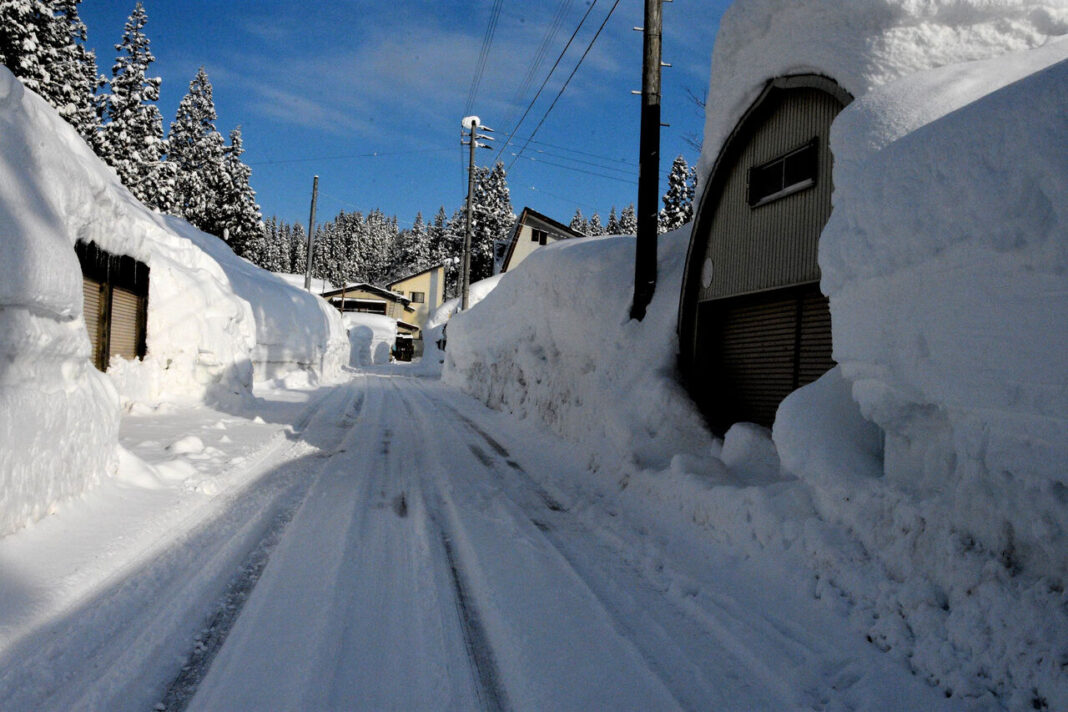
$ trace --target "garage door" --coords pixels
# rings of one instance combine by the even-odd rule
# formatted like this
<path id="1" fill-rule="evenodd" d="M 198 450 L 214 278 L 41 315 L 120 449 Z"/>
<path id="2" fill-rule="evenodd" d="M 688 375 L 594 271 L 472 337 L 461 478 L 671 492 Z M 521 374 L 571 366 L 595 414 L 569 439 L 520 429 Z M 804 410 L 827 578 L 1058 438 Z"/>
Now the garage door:
<path id="1" fill-rule="evenodd" d="M 94 280 L 83 276 L 83 289 L 84 307 L 83 314 L 91 344 L 91 359 L 97 368 L 104 370 L 105 366 L 102 357 L 102 346 L 101 342 L 103 329 L 104 285 Z"/>
<path id="2" fill-rule="evenodd" d="M 138 358 L 138 346 L 141 342 L 140 334 L 141 322 L 141 299 L 131 291 L 115 287 L 112 291 L 111 316 L 111 329 L 109 343 L 109 363 L 111 357 L 117 356 L 130 360 Z"/>
<path id="3" fill-rule="evenodd" d="M 834 365 L 831 355 L 831 322 L 828 302 L 815 285 L 750 296 L 702 302 L 698 308 L 699 335 L 697 368 L 704 374 L 699 387 L 705 391 L 702 401 L 706 404 L 708 417 L 714 427 L 723 431 L 734 422 L 745 421 L 770 426 L 780 402 L 795 389 L 813 381 Z"/>

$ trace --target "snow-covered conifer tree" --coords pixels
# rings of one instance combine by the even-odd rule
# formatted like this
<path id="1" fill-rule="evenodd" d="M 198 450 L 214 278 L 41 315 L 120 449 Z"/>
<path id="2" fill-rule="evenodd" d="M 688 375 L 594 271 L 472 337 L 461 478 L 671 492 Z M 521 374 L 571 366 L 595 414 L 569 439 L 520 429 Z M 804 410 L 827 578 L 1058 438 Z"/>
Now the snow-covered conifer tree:
<path id="1" fill-rule="evenodd" d="M 215 127 L 217 117 L 213 101 L 211 84 L 202 66 L 190 84 L 190 90 L 180 102 L 175 119 L 170 126 L 167 141 L 167 161 L 175 167 L 175 203 L 172 211 L 204 231 L 220 236 L 225 225 L 219 220 L 218 195 L 225 180 L 224 157 L 226 152 L 223 139 Z"/>
<path id="2" fill-rule="evenodd" d="M 588 222 L 583 215 L 581 209 L 576 209 L 575 214 L 570 222 L 569 227 L 582 235 L 588 235 L 589 226 Z"/>
<path id="3" fill-rule="evenodd" d="M 291 256 L 290 263 L 290 269 L 291 273 L 302 274 L 306 273 L 307 263 L 307 235 L 302 225 L 298 222 L 291 225 L 285 223 L 283 233 L 287 238 Z"/>
<path id="4" fill-rule="evenodd" d="M 79 17 L 77 7 L 81 0 L 0 0 L 0 62 L 6 66 L 30 89 L 41 95 L 92 146 L 96 149 L 100 124 L 100 107 L 95 94 L 104 79 L 97 74 L 95 53 L 86 49 L 87 28 Z"/>
<path id="5" fill-rule="evenodd" d="M 256 242 L 258 237 L 262 235 L 262 217 L 260 208 L 255 199 L 255 194 L 250 185 L 251 169 L 240 159 L 244 152 L 240 126 L 230 132 L 230 144 L 225 148 L 222 166 L 222 182 L 216 195 L 216 208 L 215 221 L 228 232 L 228 241 L 235 253 L 244 256 L 251 250 L 250 243 Z M 262 252 L 262 245 L 257 248 Z"/>
<path id="6" fill-rule="evenodd" d="M 169 212 L 174 202 L 174 164 L 162 162 L 165 148 L 161 115 L 155 103 L 159 99 L 160 77 L 146 77 L 149 66 L 154 60 L 144 28 L 148 17 L 139 1 L 126 22 L 121 44 L 114 45 L 119 54 L 113 67 L 108 91 L 103 97 L 103 109 L 106 122 L 101 130 L 98 154 L 115 169 L 123 183 L 137 198 L 150 207 Z"/>
<path id="7" fill-rule="evenodd" d="M 616 207 L 613 205 L 610 210 L 610 214 L 607 222 L 605 226 L 606 234 L 613 235 L 621 234 L 619 224 L 619 220 L 617 214 Z"/>
<path id="8" fill-rule="evenodd" d="M 668 180 L 668 187 L 662 199 L 664 207 L 659 213 L 659 231 L 664 232 L 677 229 L 689 222 L 692 216 L 693 184 L 694 173 L 689 167 L 683 157 L 679 155 L 674 161 Z"/>
<path id="9" fill-rule="evenodd" d="M 512 209 L 503 162 L 497 162 L 493 169 L 483 168 L 478 169 L 473 205 L 473 220 L 471 244 L 471 271 L 470 282 L 475 282 L 493 275 L 494 247 L 496 242 L 506 240 L 514 224 L 516 217 Z"/>
<path id="10" fill-rule="evenodd" d="M 637 231 L 637 222 L 635 209 L 632 203 L 621 211 L 619 222 L 618 234 L 625 235 L 635 235 Z"/>
<path id="11" fill-rule="evenodd" d="M 606 234 L 605 228 L 602 224 L 599 214 L 596 211 L 591 217 L 588 223 L 587 230 L 587 236 L 602 236 Z"/>

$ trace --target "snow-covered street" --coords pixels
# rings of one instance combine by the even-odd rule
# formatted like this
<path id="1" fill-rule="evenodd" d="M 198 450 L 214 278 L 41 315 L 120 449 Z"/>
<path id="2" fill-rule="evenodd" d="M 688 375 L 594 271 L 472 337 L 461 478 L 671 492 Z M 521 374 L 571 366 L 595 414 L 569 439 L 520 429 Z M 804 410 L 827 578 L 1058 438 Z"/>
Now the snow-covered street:
<path id="1" fill-rule="evenodd" d="M 256 402 L 259 413 L 230 418 L 208 409 L 127 417 L 122 444 L 155 466 L 159 487 L 117 482 L 0 542 L 2 614 L 0 625 L 0 708 L 5 709 L 712 709 L 935 709 L 951 703 L 873 646 L 780 567 L 749 561 L 678 526 L 621 508 L 556 437 L 493 411 L 439 382 L 385 369 L 309 393 L 267 392 Z M 166 483 L 164 475 L 186 468 L 181 486 Z"/>

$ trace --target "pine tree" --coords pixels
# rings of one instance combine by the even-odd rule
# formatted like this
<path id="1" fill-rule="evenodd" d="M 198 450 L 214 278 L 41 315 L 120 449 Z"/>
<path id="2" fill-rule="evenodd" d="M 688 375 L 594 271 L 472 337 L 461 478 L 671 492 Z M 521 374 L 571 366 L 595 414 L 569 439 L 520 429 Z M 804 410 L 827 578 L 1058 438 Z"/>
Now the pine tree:
<path id="1" fill-rule="evenodd" d="M 625 235 L 635 235 L 637 231 L 637 222 L 635 209 L 632 203 L 622 210 L 619 221 L 619 230 L 618 234 Z"/>
<path id="2" fill-rule="evenodd" d="M 174 202 L 174 182 L 173 165 L 162 160 L 165 149 L 161 116 L 155 102 L 159 100 L 160 77 L 146 77 L 149 65 L 154 61 L 144 29 L 148 17 L 139 1 L 127 21 L 121 44 L 114 45 L 119 54 L 114 64 L 108 92 L 103 96 L 105 123 L 101 132 L 98 152 L 105 161 L 114 168 L 125 186 L 144 204 L 162 211 L 170 211 Z"/>
<path id="3" fill-rule="evenodd" d="M 262 250 L 262 245 L 252 246 L 262 234 L 262 217 L 259 205 L 255 202 L 255 194 L 250 185 L 251 169 L 240 159 L 244 152 L 240 126 L 230 132 L 230 145 L 225 148 L 222 167 L 223 181 L 216 196 L 217 221 L 228 235 L 229 244 L 238 255 L 246 256 L 247 251 Z"/>
<path id="4" fill-rule="evenodd" d="M 606 234 L 611 235 L 617 235 L 621 234 L 618 217 L 617 216 L 616 207 L 613 205 L 610 210 L 610 214 L 607 222 L 605 226 Z"/>
<path id="5" fill-rule="evenodd" d="M 190 84 L 190 90 L 180 102 L 175 120 L 171 124 L 167 141 L 167 161 L 173 165 L 176 174 L 174 212 L 202 230 L 221 237 L 225 224 L 221 221 L 217 198 L 225 181 L 225 170 L 223 166 L 225 151 L 223 139 L 215 127 L 217 117 L 212 96 L 212 86 L 202 66 Z"/>
<path id="6" fill-rule="evenodd" d="M 692 203 L 694 191 L 693 184 L 694 173 L 688 166 L 684 158 L 680 154 L 674 161 L 668 180 L 668 188 L 662 199 L 664 207 L 659 213 L 659 229 L 661 233 L 680 228 L 692 218 Z"/>
<path id="7" fill-rule="evenodd" d="M 470 282 L 474 282 L 492 276 L 495 246 L 497 242 L 506 240 L 514 224 L 516 217 L 513 211 L 503 163 L 497 162 L 493 169 L 479 168 L 477 176 L 472 208 L 471 267 Z"/>
<path id="8" fill-rule="evenodd" d="M 395 263 L 391 271 L 393 275 L 398 276 L 414 273 L 430 266 L 431 262 L 430 236 L 420 211 L 416 217 L 411 228 L 400 233 L 395 254 Z"/>
<path id="9" fill-rule="evenodd" d="M 288 240 L 291 258 L 290 261 L 290 272 L 296 274 L 305 274 L 307 267 L 307 236 L 303 227 L 299 222 L 292 225 L 286 224 L 284 233 Z"/>
<path id="10" fill-rule="evenodd" d="M 595 212 L 590 219 L 588 224 L 587 231 L 587 236 L 602 236 L 607 234 L 605 229 L 601 222 L 599 214 Z"/>
<path id="11" fill-rule="evenodd" d="M 464 237 L 466 226 L 466 214 L 464 209 L 457 209 L 446 223 L 444 235 L 444 246 L 445 254 L 452 260 L 448 262 L 446 269 L 446 284 L 447 296 L 456 297 L 460 295 Z"/>
<path id="12" fill-rule="evenodd" d="M 582 214 L 581 209 L 577 209 L 569 225 L 570 228 L 582 235 L 589 235 L 589 224 Z"/>
<path id="13" fill-rule="evenodd" d="M 100 123 L 100 107 L 95 94 L 104 81 L 97 73 L 95 53 L 86 49 L 87 30 L 78 14 L 77 7 L 81 0 L 0 0 L 0 62 L 6 66 L 30 89 L 42 96 L 93 148 L 97 146 Z"/>

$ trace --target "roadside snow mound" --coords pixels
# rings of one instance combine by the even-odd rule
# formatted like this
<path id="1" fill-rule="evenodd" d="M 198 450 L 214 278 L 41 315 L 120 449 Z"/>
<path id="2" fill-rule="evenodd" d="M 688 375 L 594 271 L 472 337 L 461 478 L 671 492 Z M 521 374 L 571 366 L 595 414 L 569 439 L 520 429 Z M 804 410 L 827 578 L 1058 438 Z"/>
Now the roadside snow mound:
<path id="1" fill-rule="evenodd" d="M 674 320 L 689 227 L 660 237 L 657 293 L 643 322 L 629 320 L 632 281 L 624 277 L 633 271 L 634 238 L 622 237 L 560 241 L 534 252 L 519 269 L 502 275 L 497 285 L 480 303 L 449 321 L 444 379 L 496 408 L 541 421 L 565 438 L 582 444 L 603 464 L 615 464 L 620 457 L 641 467 L 664 466 L 674 454 L 699 451 L 708 446 L 708 433 L 686 394 L 673 381 L 676 346 Z"/>
<path id="2" fill-rule="evenodd" d="M 361 367 L 390 362 L 391 350 L 396 340 L 397 332 L 396 320 L 384 315 L 360 313 L 345 313 L 343 317 L 343 321 L 348 330 L 348 336 L 350 344 L 350 366 Z"/>
<path id="3" fill-rule="evenodd" d="M 0 535 L 39 517 L 58 502 L 87 489 L 113 469 L 120 402 L 197 401 L 227 402 L 248 396 L 254 370 L 313 369 L 319 376 L 335 376 L 349 357 L 341 321 L 313 297 L 303 294 L 237 257 L 219 239 L 197 231 L 182 220 L 159 215 L 141 205 L 50 106 L 23 86 L 6 68 L 0 67 L 0 248 L 5 256 L 5 277 L 0 282 L 0 442 Z M 92 241 L 112 254 L 132 256 L 150 267 L 147 331 L 148 354 L 143 362 L 114 359 L 106 376 L 95 371 L 89 360 L 89 341 L 84 325 L 81 271 L 72 246 L 79 240 Z"/>

